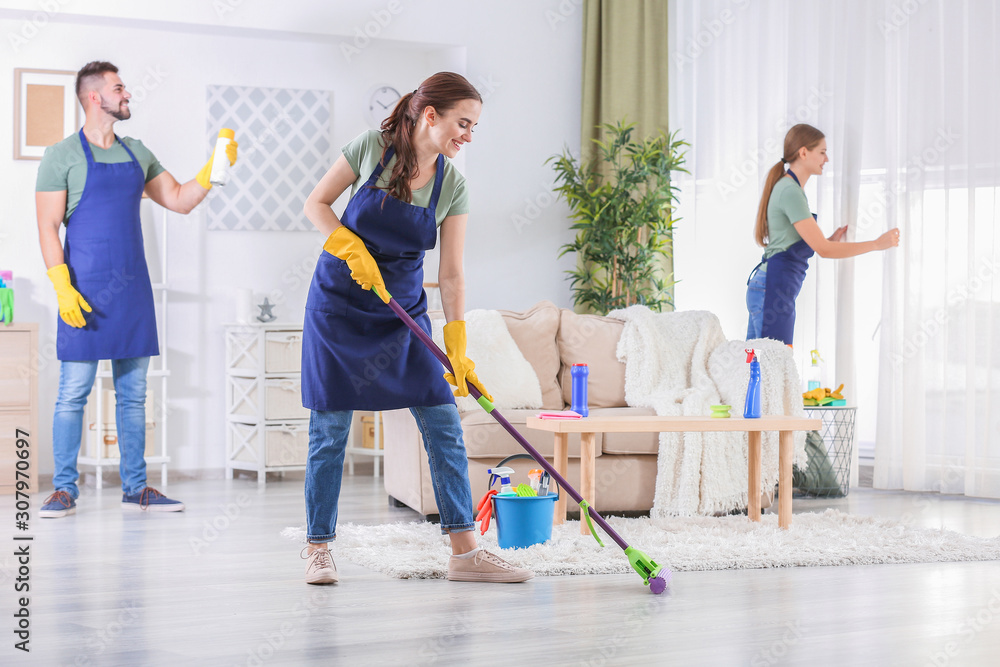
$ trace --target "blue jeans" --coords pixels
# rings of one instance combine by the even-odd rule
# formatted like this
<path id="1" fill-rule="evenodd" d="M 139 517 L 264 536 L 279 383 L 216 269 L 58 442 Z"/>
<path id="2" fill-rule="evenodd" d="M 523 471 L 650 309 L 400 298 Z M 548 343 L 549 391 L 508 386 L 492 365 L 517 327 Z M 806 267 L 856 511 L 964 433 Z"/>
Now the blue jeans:
<path id="1" fill-rule="evenodd" d="M 144 458 L 146 430 L 145 422 L 146 378 L 150 357 L 111 360 L 113 379 L 116 395 L 116 423 L 120 454 L 120 474 L 123 492 L 127 494 L 136 494 L 146 487 L 146 466 Z M 98 366 L 98 361 L 62 361 L 61 366 L 59 391 L 53 418 L 54 489 L 65 491 L 74 499 L 79 498 L 77 460 L 81 444 L 83 426 L 84 408 L 94 383 Z"/>
<path id="2" fill-rule="evenodd" d="M 468 475 L 468 463 L 458 411 L 454 404 L 444 404 L 438 406 L 410 408 L 420 430 L 428 456 L 434 492 L 440 516 L 442 533 L 469 531 L 474 528 L 473 505 Z M 311 410 L 310 437 L 305 480 L 305 494 L 307 521 L 307 540 L 312 543 L 325 543 L 334 540 L 345 452 L 353 411 L 325 411 Z"/>
<path id="3" fill-rule="evenodd" d="M 746 300 L 749 316 L 746 340 L 760 338 L 762 333 L 762 325 L 766 280 L 767 274 L 763 267 L 758 265 L 751 274 L 748 283 Z"/>

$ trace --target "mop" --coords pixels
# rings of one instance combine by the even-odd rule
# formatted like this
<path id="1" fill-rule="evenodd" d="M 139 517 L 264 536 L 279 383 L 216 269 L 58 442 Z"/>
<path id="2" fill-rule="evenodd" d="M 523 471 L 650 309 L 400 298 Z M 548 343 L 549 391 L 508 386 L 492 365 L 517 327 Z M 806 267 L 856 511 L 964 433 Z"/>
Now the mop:
<path id="1" fill-rule="evenodd" d="M 669 569 L 656 563 L 645 553 L 629 545 L 600 515 L 508 421 L 482 393 L 469 382 L 468 387 L 470 393 L 477 401 L 521 446 L 581 507 L 581 517 L 585 518 L 590 532 L 601 546 L 604 546 L 593 525 L 592 520 L 597 522 L 606 534 L 612 538 L 625 553 L 631 566 L 642 578 L 644 583 L 655 594 L 661 594 L 666 588 L 672 574 Z M 389 295 L 388 305 L 400 319 L 449 371 L 453 371 L 446 355 L 395 300 Z M 378 293 L 376 288 L 372 286 L 372 291 Z"/>

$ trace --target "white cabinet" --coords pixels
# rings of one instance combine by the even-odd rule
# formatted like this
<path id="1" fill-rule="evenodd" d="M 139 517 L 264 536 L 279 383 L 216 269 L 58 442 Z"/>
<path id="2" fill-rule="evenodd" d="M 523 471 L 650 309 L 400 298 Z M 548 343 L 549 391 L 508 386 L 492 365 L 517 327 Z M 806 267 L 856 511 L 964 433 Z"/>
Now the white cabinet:
<path id="1" fill-rule="evenodd" d="M 231 478 L 235 470 L 251 470 L 257 473 L 259 486 L 265 486 L 267 471 L 304 470 L 308 451 L 309 410 L 302 407 L 300 378 L 302 331 L 300 324 L 269 324 L 229 325 L 225 326 L 226 370 L 226 475 Z"/>
<path id="2" fill-rule="evenodd" d="M 10 325 L 0 324 L 0 494 L 15 494 L 17 480 L 24 480 L 26 474 L 30 492 L 37 492 L 38 449 L 42 441 L 38 432 L 38 395 L 37 386 L 38 364 L 38 323 L 22 323 L 16 322 Z M 24 449 L 29 452 L 25 460 L 19 456 Z"/>
<path id="3" fill-rule="evenodd" d="M 346 462 L 349 474 L 354 476 L 354 457 L 358 455 L 373 458 L 373 477 L 380 477 L 380 462 L 384 454 L 382 443 L 383 439 L 381 430 L 382 426 L 381 411 L 375 412 L 361 412 L 362 447 L 358 447 L 355 441 L 356 439 L 352 430 L 346 450 Z M 358 421 L 358 415 L 356 411 L 355 418 L 352 422 L 352 428 Z"/>
<path id="4" fill-rule="evenodd" d="M 270 323 L 266 324 L 233 324 L 225 326 L 226 368 L 226 477 L 231 478 L 235 470 L 251 470 L 258 474 L 258 486 L 266 485 L 266 473 L 305 469 L 308 452 L 310 411 L 301 405 L 301 358 L 302 330 L 300 325 Z M 374 475 L 379 477 L 379 465 L 383 452 L 381 448 L 370 448 L 356 445 L 357 434 L 353 428 L 345 451 L 349 474 L 354 474 L 354 456 L 374 457 Z M 374 423 L 374 440 L 378 443 L 380 423 L 377 419 Z M 355 422 L 360 422 L 361 415 L 370 413 L 355 412 Z"/>
<path id="5" fill-rule="evenodd" d="M 96 488 L 100 490 L 103 486 L 103 468 L 118 470 L 120 463 L 120 453 L 117 436 L 116 411 L 116 394 L 114 390 L 111 363 L 108 359 L 99 362 L 94 386 L 88 399 L 84 417 L 81 450 L 78 460 L 78 466 L 91 466 L 95 468 Z M 165 367 L 166 361 L 166 342 L 161 338 L 161 353 L 158 364 L 153 357 L 147 376 L 146 411 L 146 435 L 144 457 L 147 466 L 160 465 L 160 488 L 167 488 L 167 467 L 171 459 L 167 453 L 166 428 L 166 418 L 168 411 L 166 402 L 168 371 Z"/>
<path id="6" fill-rule="evenodd" d="M 86 403 L 82 449 L 86 457 L 118 460 L 120 454 L 116 418 L 116 394 L 113 388 L 103 388 L 101 398 L 97 396 L 98 389 L 96 382 Z M 147 387 L 145 407 L 145 444 L 144 455 L 147 460 L 155 456 L 159 430 L 157 426 L 155 409 L 156 405 L 155 392 L 152 388 Z M 102 414 L 98 416 L 97 405 L 102 405 Z M 98 421 L 103 425 L 98 432 Z"/>

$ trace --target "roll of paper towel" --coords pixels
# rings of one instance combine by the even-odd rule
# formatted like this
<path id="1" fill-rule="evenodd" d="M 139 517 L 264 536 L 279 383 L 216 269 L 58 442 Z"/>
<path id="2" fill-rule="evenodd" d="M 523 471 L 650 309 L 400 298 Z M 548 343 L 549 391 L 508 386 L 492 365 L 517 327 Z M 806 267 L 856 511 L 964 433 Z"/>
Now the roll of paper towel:
<path id="1" fill-rule="evenodd" d="M 252 290 L 245 288 L 238 288 L 236 296 L 236 322 L 242 324 L 249 324 L 253 323 L 253 294 Z"/>

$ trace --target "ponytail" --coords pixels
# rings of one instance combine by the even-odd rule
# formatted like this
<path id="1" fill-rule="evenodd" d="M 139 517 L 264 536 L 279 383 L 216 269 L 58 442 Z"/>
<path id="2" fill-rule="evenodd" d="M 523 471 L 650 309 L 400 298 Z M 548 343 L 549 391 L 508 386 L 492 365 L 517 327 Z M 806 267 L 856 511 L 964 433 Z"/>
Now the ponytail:
<path id="1" fill-rule="evenodd" d="M 389 117 L 384 120 L 381 125 L 382 136 L 386 139 L 380 162 L 384 168 L 386 161 L 386 153 L 390 147 L 395 149 L 396 160 L 386 188 L 388 194 L 401 201 L 410 202 L 412 197 L 410 182 L 416 175 L 417 167 L 416 152 L 413 146 L 412 133 L 416 120 L 409 112 L 416 90 L 400 98 Z"/>
<path id="2" fill-rule="evenodd" d="M 420 117 L 428 106 L 440 114 L 446 113 L 462 100 L 473 99 L 482 102 L 480 94 L 463 76 L 449 72 L 438 72 L 422 82 L 418 89 L 401 97 L 389 117 L 382 122 L 381 127 L 384 147 L 380 162 L 384 167 L 386 160 L 386 154 L 390 147 L 395 150 L 396 159 L 386 187 L 386 194 L 409 204 L 412 198 L 410 182 L 419 175 L 416 152 L 413 142 L 413 131 Z"/>
<path id="3" fill-rule="evenodd" d="M 771 193 L 774 187 L 777 183 L 785 174 L 784 160 L 779 160 L 769 171 L 764 186 L 758 210 L 756 222 L 754 230 L 754 237 L 757 244 L 762 247 L 766 247 L 768 243 L 768 232 L 767 209 Z"/>
<path id="4" fill-rule="evenodd" d="M 767 216 L 768 204 L 774 187 L 785 174 L 785 164 L 790 163 L 797 159 L 800 149 L 813 150 L 825 136 L 821 131 L 808 124 L 797 124 L 787 132 L 784 142 L 782 158 L 769 171 L 765 180 L 754 229 L 754 237 L 757 244 L 762 247 L 766 247 L 769 241 L 769 230 Z"/>

